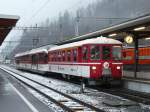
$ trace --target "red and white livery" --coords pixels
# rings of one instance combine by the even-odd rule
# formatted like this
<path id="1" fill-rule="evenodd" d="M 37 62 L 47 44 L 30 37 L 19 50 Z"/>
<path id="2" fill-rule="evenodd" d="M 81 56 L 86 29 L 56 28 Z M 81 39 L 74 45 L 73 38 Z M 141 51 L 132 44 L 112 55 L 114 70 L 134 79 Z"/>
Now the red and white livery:
<path id="1" fill-rule="evenodd" d="M 53 72 L 63 74 L 62 76 L 71 77 L 78 77 L 89 81 L 97 81 L 95 82 L 105 81 L 110 82 L 116 80 L 120 80 L 122 76 L 122 65 L 123 67 L 122 58 L 122 44 L 120 41 L 109 38 L 103 37 L 99 37 L 97 38 L 89 39 L 71 43 L 52 47 L 46 50 L 37 49 L 26 52 L 22 55 L 18 54 L 15 56 L 17 65 L 24 63 L 29 64 L 30 64 L 30 69 L 32 69 L 40 71 Z M 20 58 L 23 57 L 30 57 L 29 60 L 31 61 L 25 61 L 25 58 Z M 21 60 L 18 61 L 19 57 Z M 35 51 L 33 52 L 30 51 Z"/>

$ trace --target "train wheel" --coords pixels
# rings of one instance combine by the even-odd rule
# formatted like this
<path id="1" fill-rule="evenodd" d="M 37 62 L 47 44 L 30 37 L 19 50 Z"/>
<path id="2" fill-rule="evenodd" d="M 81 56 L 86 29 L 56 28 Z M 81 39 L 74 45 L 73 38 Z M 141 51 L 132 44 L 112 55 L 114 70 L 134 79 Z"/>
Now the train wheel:
<path id="1" fill-rule="evenodd" d="M 71 78 L 71 76 L 69 75 L 67 75 L 67 80 L 70 80 Z"/>
<path id="2" fill-rule="evenodd" d="M 67 78 L 66 74 L 62 74 L 62 76 L 65 80 Z"/>

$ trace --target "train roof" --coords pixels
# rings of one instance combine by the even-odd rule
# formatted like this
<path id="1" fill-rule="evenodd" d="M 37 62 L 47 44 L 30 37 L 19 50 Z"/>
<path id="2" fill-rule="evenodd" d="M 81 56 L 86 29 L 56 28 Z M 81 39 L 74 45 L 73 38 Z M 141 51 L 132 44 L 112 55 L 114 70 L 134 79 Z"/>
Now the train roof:
<path id="1" fill-rule="evenodd" d="M 48 53 L 48 49 L 56 45 L 46 45 L 48 46 L 43 46 L 38 48 L 32 49 L 28 51 L 16 54 L 15 57 L 25 56 L 26 55 L 38 53 Z"/>
<path id="2" fill-rule="evenodd" d="M 25 56 L 26 55 L 38 53 L 48 53 L 47 49 L 32 49 L 32 50 L 20 53 L 16 54 L 15 57 Z"/>
<path id="3" fill-rule="evenodd" d="M 18 57 L 26 55 L 31 51 L 25 51 L 27 52 L 18 53 L 14 56 L 17 57 Z"/>
<path id="4" fill-rule="evenodd" d="M 98 37 L 96 38 L 88 39 L 76 42 L 71 43 L 58 46 L 50 48 L 49 51 L 51 51 L 55 50 L 68 48 L 81 46 L 87 44 L 123 44 L 119 41 L 114 39 L 103 37 Z"/>

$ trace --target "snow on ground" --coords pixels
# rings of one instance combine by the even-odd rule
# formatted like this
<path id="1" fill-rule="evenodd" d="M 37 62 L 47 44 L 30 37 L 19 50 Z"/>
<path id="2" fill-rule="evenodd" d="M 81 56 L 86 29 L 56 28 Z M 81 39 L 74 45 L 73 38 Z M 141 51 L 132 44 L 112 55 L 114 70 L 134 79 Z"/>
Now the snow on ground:
<path id="1" fill-rule="evenodd" d="M 123 111 L 127 108 L 125 107 L 113 107 L 105 105 L 103 102 L 104 101 L 107 99 L 111 99 L 112 97 L 112 101 L 114 99 L 127 100 L 120 97 L 112 95 L 102 92 L 98 92 L 97 90 L 89 89 L 85 89 L 85 93 L 81 94 L 80 91 L 80 86 L 78 85 L 73 84 L 64 82 L 65 81 L 62 81 L 55 79 L 48 78 L 34 74 L 24 72 L 13 69 L 9 67 L 3 66 L 4 67 L 8 69 L 10 69 L 14 71 L 15 72 L 19 73 L 19 74 L 35 80 L 41 83 L 51 87 L 64 93 L 68 93 L 68 94 L 85 102 L 93 105 L 97 107 L 105 110 L 111 112 L 125 112 Z M 150 106 L 149 105 L 139 104 L 142 108 L 149 108 L 150 110 Z M 49 94 L 50 96 L 50 91 L 45 90 L 45 92 Z M 56 95 L 56 97 L 60 98 L 60 97 Z"/>
<path id="2" fill-rule="evenodd" d="M 29 88 L 27 89 L 36 97 L 46 105 L 55 112 L 64 112 L 62 109 L 52 102 L 46 98 L 39 94 L 35 91 Z"/>

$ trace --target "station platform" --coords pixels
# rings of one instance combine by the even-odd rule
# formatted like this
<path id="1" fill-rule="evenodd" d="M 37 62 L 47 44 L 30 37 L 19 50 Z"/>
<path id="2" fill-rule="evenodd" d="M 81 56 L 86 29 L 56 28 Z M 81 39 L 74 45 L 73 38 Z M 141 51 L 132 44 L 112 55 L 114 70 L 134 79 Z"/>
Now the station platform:
<path id="1" fill-rule="evenodd" d="M 10 78 L 9 74 L 0 69 L 0 112 L 53 112 L 50 108 L 43 103 L 32 95 L 32 94 L 27 91 L 27 89 L 23 88 L 24 87 L 18 84 L 20 83 L 15 82 L 15 80 L 10 79 Z"/>
<path id="2" fill-rule="evenodd" d="M 123 82 L 124 88 L 125 88 L 137 91 L 146 93 L 150 93 L 150 72 L 137 72 L 137 75 L 135 79 L 134 74 L 134 72 L 124 71 Z"/>

